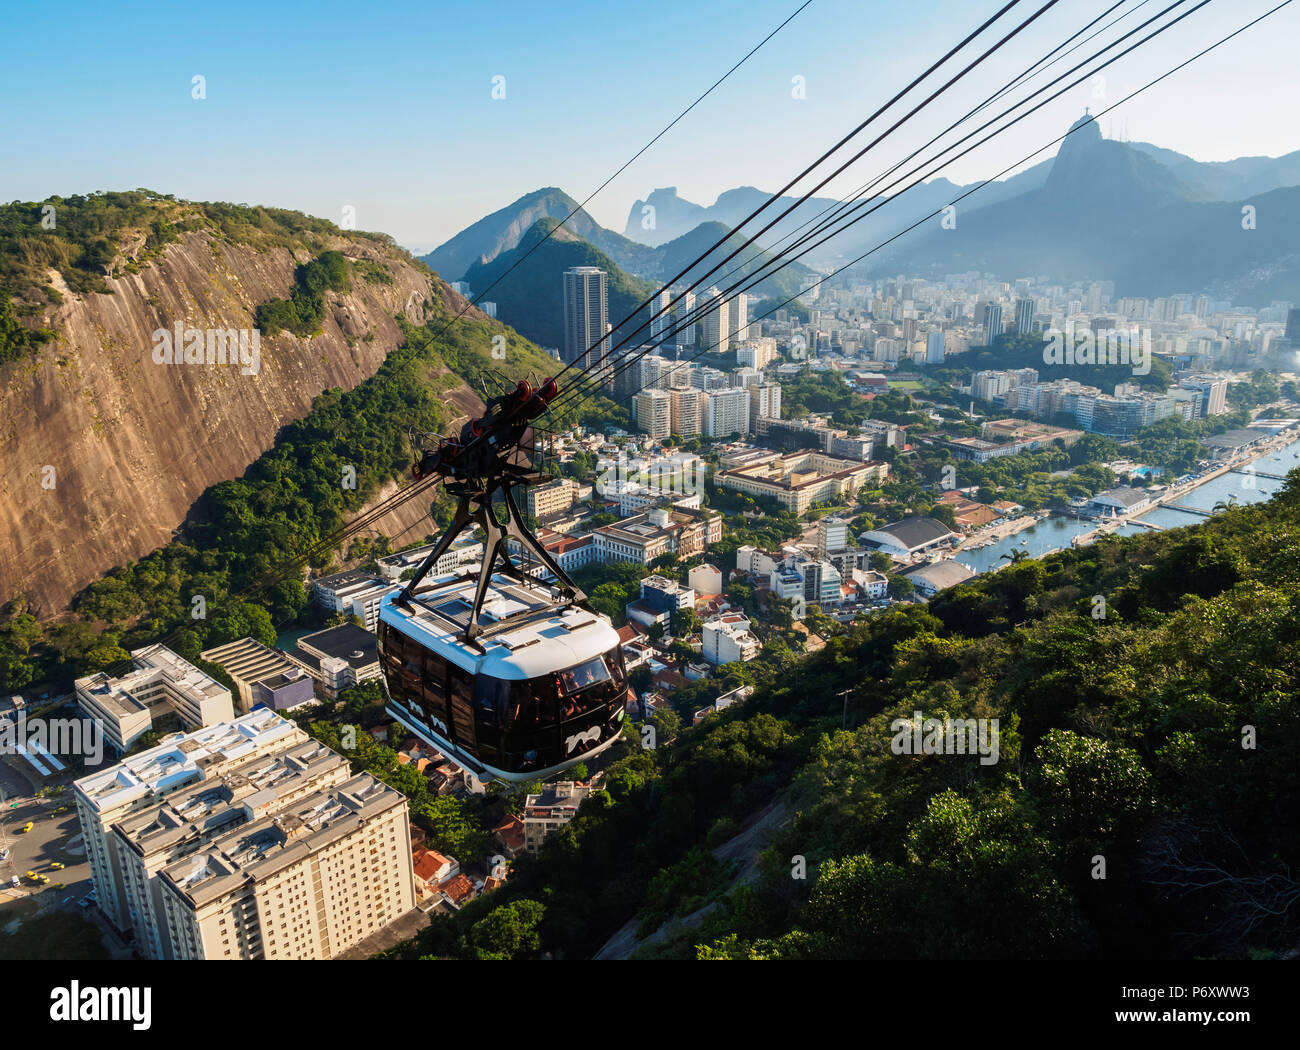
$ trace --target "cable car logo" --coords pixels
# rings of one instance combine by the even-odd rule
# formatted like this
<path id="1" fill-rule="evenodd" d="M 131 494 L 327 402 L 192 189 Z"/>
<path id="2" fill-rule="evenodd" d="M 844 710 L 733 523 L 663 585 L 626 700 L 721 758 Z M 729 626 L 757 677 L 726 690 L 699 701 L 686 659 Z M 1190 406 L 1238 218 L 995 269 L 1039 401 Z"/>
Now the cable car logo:
<path id="1" fill-rule="evenodd" d="M 585 731 L 576 734 L 566 739 L 566 754 L 570 754 L 580 745 L 587 742 L 598 742 L 600 738 L 600 725 L 592 727 Z"/>

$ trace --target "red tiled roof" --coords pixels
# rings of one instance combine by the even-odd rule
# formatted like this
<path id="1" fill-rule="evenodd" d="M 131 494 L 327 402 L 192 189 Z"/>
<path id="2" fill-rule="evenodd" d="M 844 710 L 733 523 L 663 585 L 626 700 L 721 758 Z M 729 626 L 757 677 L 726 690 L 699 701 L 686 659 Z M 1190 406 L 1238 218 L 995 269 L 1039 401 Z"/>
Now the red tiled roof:
<path id="1" fill-rule="evenodd" d="M 517 851 L 523 848 L 525 843 L 525 834 L 522 821 L 518 817 L 512 816 L 510 818 L 494 829 L 494 833 L 504 846 L 513 850 Z"/>
<path id="2" fill-rule="evenodd" d="M 420 879 L 426 882 L 436 879 L 439 872 L 450 863 L 449 858 L 435 851 L 427 849 L 419 849 L 413 854 L 415 875 Z"/>
<path id="3" fill-rule="evenodd" d="M 472 893 L 474 888 L 470 879 L 465 874 L 459 874 L 439 887 L 454 902 L 458 904 Z"/>

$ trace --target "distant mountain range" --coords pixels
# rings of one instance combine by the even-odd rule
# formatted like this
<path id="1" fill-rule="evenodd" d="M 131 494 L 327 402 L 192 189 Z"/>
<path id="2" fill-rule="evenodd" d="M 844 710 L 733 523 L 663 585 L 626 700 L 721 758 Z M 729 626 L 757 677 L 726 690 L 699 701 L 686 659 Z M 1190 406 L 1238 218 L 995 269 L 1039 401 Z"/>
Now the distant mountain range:
<path id="1" fill-rule="evenodd" d="M 708 278 L 709 285 L 734 272 L 727 285 L 763 268 L 770 254 L 752 247 L 723 262 L 744 240 L 720 222 L 703 222 L 672 241 L 653 247 L 637 243 L 600 227 L 582 211 L 562 228 L 559 223 L 577 204 L 559 190 L 549 189 L 529 195 L 473 225 L 421 260 L 440 273 L 447 273 L 475 251 L 478 258 L 460 274 L 473 293 L 497 304 L 497 316 L 543 346 L 559 346 L 563 343 L 562 272 L 578 265 L 596 266 L 608 272 L 609 322 L 616 325 L 665 282 L 682 274 L 681 281 L 689 284 L 718 267 Z M 754 298 L 794 296 L 816 279 L 815 272 L 798 263 L 779 269 L 757 282 L 750 293 Z M 634 331 L 650 314 L 642 312 L 635 323 L 618 330 L 625 335 Z M 535 215 L 542 215 L 518 235 L 519 223 Z M 702 262 L 692 265 L 694 259 L 721 240 Z"/>
<path id="2" fill-rule="evenodd" d="M 941 229 L 938 217 L 879 250 L 863 263 L 864 272 L 939 274 L 978 269 L 1005 277 L 1046 275 L 1059 280 L 1113 280 L 1122 296 L 1206 291 L 1245 305 L 1266 305 L 1274 299 L 1300 299 L 1300 150 L 1278 158 L 1246 157 L 1224 162 L 1203 162 L 1151 144 L 1104 140 L 1096 121 L 1086 117 L 1078 121 L 1054 157 L 1007 179 L 983 185 L 958 205 L 956 229 Z M 580 208 L 564 228 L 601 253 L 591 263 L 658 284 L 673 276 L 696 254 L 767 201 L 770 195 L 751 186 L 727 190 L 708 206 L 686 201 L 670 186 L 632 204 L 623 234 L 605 229 Z M 861 255 L 979 184 L 959 185 L 940 177 L 912 188 L 801 258 L 800 263 L 758 287 L 755 294 L 788 296 L 808 284 L 814 271 L 827 272 Z M 578 204 L 558 188 L 534 191 L 467 228 L 422 259 L 446 279 L 458 279 L 514 250 L 540 220 L 562 221 Z M 816 217 L 838 201 L 812 197 L 759 239 L 764 248 L 780 251 Z M 533 338 L 547 340 L 526 320 L 501 313 Z M 747 228 L 755 228 L 795 199 L 786 197 Z M 1255 229 L 1242 229 L 1242 208 L 1255 206 Z M 898 190 L 886 184 L 879 187 L 885 196 Z M 484 272 L 470 284 L 477 294 Z"/>
<path id="3" fill-rule="evenodd" d="M 1276 299 L 1300 300 L 1300 185 L 1300 152 L 1277 158 L 1246 158 L 1220 164 L 1204 164 L 1158 147 L 1103 139 L 1095 121 L 1081 120 L 1061 147 L 1042 186 L 1012 198 L 978 207 L 982 194 L 973 195 L 958 213 L 956 228 L 943 230 L 937 218 L 866 268 L 869 273 L 937 274 L 977 270 L 1006 277 L 1044 275 L 1063 280 L 1090 279 L 1115 281 L 1117 295 L 1150 296 L 1206 291 L 1244 305 L 1263 306 Z"/>

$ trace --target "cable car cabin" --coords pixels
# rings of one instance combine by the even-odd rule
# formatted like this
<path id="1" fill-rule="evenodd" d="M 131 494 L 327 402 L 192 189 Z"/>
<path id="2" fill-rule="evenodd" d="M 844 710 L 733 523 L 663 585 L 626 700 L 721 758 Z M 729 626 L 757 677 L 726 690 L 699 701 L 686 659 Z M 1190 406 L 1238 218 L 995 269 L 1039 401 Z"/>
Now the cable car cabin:
<path id="1" fill-rule="evenodd" d="M 498 573 L 491 578 L 478 622 L 488 629 L 472 644 L 463 639 L 474 597 L 476 576 L 444 576 L 422 586 L 407 606 L 399 603 L 400 591 L 386 596 L 380 605 L 379 653 L 388 693 L 388 713 L 423 740 L 480 775 L 514 783 L 549 777 L 604 750 L 617 739 L 624 718 L 627 683 L 618 634 L 606 618 L 578 606 L 557 609 L 552 588 L 539 583 L 526 585 Z"/>

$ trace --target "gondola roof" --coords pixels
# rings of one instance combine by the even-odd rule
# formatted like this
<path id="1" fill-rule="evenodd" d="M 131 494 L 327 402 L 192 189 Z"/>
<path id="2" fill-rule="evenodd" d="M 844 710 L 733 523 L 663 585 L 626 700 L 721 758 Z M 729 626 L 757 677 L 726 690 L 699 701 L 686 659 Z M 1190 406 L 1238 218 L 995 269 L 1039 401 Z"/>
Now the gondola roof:
<path id="1" fill-rule="evenodd" d="M 380 607 L 380 619 L 400 633 L 472 673 L 508 680 L 523 680 L 565 668 L 608 652 L 620 644 L 617 632 L 606 617 L 573 604 L 557 607 L 551 586 L 540 583 L 522 583 L 502 574 L 494 574 L 488 586 L 478 623 L 489 630 L 470 646 L 462 640 L 474 597 L 477 567 L 474 572 L 448 575 L 426 582 L 407 607 L 399 602 L 400 591 L 384 597 Z"/>

